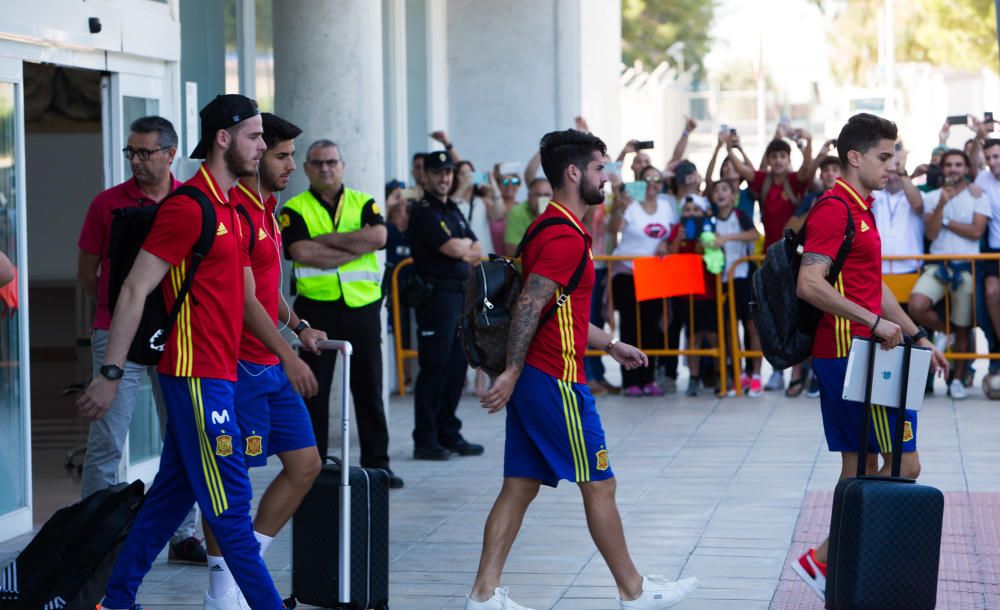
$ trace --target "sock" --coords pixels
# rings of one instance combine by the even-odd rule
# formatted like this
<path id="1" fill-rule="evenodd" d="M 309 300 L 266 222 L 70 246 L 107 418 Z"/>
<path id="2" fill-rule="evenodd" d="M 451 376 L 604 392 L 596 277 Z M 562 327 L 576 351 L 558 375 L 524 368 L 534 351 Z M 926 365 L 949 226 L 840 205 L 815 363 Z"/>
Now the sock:
<path id="1" fill-rule="evenodd" d="M 229 590 L 237 586 L 233 577 L 223 557 L 219 557 L 208 555 L 209 582 L 208 595 L 213 599 L 219 599 L 225 596 Z"/>
<path id="2" fill-rule="evenodd" d="M 260 553 L 261 557 L 263 557 L 267 549 L 273 540 L 273 537 L 265 535 L 255 530 L 254 535 L 256 539 L 260 545 Z"/>

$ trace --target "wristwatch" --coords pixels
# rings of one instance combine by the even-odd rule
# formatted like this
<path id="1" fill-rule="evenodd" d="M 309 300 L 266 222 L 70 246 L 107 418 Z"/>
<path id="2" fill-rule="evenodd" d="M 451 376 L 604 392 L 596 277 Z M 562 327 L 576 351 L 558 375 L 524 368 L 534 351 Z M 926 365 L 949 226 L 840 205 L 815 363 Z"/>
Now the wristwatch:
<path id="1" fill-rule="evenodd" d="M 292 329 L 294 333 L 298 336 L 306 329 L 311 327 L 307 320 L 301 318 L 299 323 L 296 327 Z"/>
<path id="2" fill-rule="evenodd" d="M 946 217 L 942 219 L 941 223 L 942 227 L 948 228 L 950 224 L 950 219 Z"/>
<path id="3" fill-rule="evenodd" d="M 610 352 L 614 345 L 615 345 L 620 341 L 616 338 L 612 337 L 607 345 L 604 350 L 606 353 L 610 353 Z"/>
<path id="4" fill-rule="evenodd" d="M 920 341 L 920 340 L 928 338 L 927 330 L 921 327 L 918 327 L 918 331 L 910 338 L 914 344 Z"/>
<path id="5" fill-rule="evenodd" d="M 123 369 L 113 364 L 104 364 L 99 369 L 99 373 L 107 379 L 112 381 L 119 380 L 123 377 L 124 372 Z"/>

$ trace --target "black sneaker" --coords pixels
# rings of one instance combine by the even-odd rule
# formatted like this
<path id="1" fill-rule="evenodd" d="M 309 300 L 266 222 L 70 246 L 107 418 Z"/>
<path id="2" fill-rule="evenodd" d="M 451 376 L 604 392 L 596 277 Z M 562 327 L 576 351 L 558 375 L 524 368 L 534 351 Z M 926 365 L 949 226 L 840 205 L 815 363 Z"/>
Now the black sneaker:
<path id="1" fill-rule="evenodd" d="M 388 473 L 389 477 L 389 489 L 399 489 L 404 487 L 404 482 L 402 478 L 396 475 L 390 468 L 386 467 L 382 469 Z"/>
<path id="2" fill-rule="evenodd" d="M 443 461 L 450 459 L 450 451 L 443 447 L 438 446 L 436 447 L 415 447 L 413 453 L 413 459 L 418 460 Z"/>
<path id="3" fill-rule="evenodd" d="M 464 439 L 463 439 L 454 444 L 446 446 L 446 449 L 455 454 L 462 456 L 477 456 L 484 453 L 484 447 L 478 444 L 470 443 Z"/>
<path id="4" fill-rule="evenodd" d="M 202 542 L 193 536 L 186 539 L 169 545 L 168 563 L 195 565 L 207 565 L 207 552 Z"/>

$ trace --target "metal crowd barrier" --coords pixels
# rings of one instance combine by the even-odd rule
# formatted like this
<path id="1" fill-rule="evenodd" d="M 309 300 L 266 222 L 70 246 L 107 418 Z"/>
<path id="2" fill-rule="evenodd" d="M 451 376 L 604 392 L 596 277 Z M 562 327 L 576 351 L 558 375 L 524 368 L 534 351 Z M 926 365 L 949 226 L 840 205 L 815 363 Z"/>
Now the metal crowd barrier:
<path id="1" fill-rule="evenodd" d="M 663 299 L 663 348 L 650 348 L 642 346 L 641 335 L 642 321 L 638 302 L 636 303 L 637 347 L 650 357 L 661 356 L 692 356 L 713 357 L 718 359 L 718 369 L 720 376 L 719 395 L 724 396 L 726 392 L 728 371 L 725 362 L 726 327 L 723 306 L 723 284 L 721 274 L 715 276 L 715 299 L 718 345 L 713 348 L 692 348 L 694 332 L 694 296 L 688 295 L 689 302 L 688 339 L 686 348 L 670 347 L 668 337 L 669 316 L 668 299 Z M 399 275 L 402 269 L 412 264 L 412 257 L 399 262 L 394 268 L 391 279 L 393 330 L 398 389 L 399 396 L 405 395 L 405 360 L 418 357 L 417 349 L 404 349 L 402 344 L 401 327 L 401 312 L 399 294 Z M 609 262 L 634 260 L 639 257 L 601 255 L 592 257 L 596 261 L 604 261 Z M 614 306 L 611 284 L 612 279 L 610 271 L 607 276 L 606 295 L 613 312 Z M 585 356 L 599 356 L 605 353 L 601 350 L 587 349 Z M 613 318 L 607 322 L 614 328 Z"/>
<path id="2" fill-rule="evenodd" d="M 732 370 L 737 396 L 743 396 L 743 390 L 740 378 L 741 362 L 743 358 L 760 358 L 764 355 L 758 350 L 747 350 L 742 348 L 739 338 L 739 321 L 736 317 L 735 291 L 733 273 L 739 264 L 745 262 L 759 263 L 765 256 L 757 254 L 738 259 L 731 267 L 726 279 L 727 291 L 732 364 Z M 894 261 L 917 261 L 920 267 L 925 262 L 945 262 L 950 261 L 971 262 L 971 274 L 973 281 L 972 308 L 973 329 L 977 326 L 976 297 L 976 261 L 1000 261 L 1000 253 L 971 255 L 901 255 L 883 256 L 882 260 L 890 263 L 890 271 Z M 901 304 L 906 303 L 913 288 L 921 273 L 919 267 L 916 273 L 884 274 L 883 279 L 896 296 Z M 1000 359 L 999 353 L 953 352 L 949 344 L 946 354 L 949 359 L 964 360 L 989 359 Z M 950 308 L 950 291 L 946 291 L 944 299 L 945 315 L 943 319 L 947 335 L 951 333 Z M 975 349 L 975 334 L 972 341 Z"/>

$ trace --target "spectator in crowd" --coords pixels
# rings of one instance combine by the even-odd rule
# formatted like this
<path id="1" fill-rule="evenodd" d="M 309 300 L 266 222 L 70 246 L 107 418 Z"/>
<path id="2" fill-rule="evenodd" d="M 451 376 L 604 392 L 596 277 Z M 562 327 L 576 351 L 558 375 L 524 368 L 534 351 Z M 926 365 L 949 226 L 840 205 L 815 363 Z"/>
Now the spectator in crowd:
<path id="1" fill-rule="evenodd" d="M 405 184 L 397 180 L 393 180 L 386 184 L 387 230 L 385 272 L 383 278 L 383 294 L 387 295 L 386 304 L 388 311 L 388 325 L 390 335 L 395 332 L 392 292 L 392 277 L 397 264 L 411 256 L 411 241 L 408 229 L 411 202 L 402 196 Z M 413 274 L 413 265 L 407 265 L 401 269 L 398 277 L 400 316 L 399 332 L 402 349 L 410 349 L 412 307 L 405 302 L 404 294 Z M 397 379 L 397 383 L 404 388 L 411 385 L 413 364 L 412 360 L 406 360 L 403 365 L 406 371 L 404 379 Z"/>
<path id="2" fill-rule="evenodd" d="M 727 143 L 730 158 L 739 175 L 750 183 L 750 190 L 757 194 L 761 209 L 761 218 L 764 228 L 764 250 L 782 237 L 784 228 L 794 213 L 814 172 L 812 162 L 812 138 L 808 131 L 801 129 L 790 130 L 784 125 L 779 125 L 774 138 L 766 147 L 764 159 L 767 167 L 755 172 L 753 168 L 732 154 L 733 142 L 731 137 Z M 805 382 L 800 364 L 792 368 L 792 377 L 785 395 L 796 397 L 801 393 Z M 791 147 L 784 137 L 788 137 L 802 144 L 803 161 L 798 171 L 791 171 Z M 765 386 L 766 390 L 778 391 L 784 387 L 783 372 L 775 370 Z"/>
<path id="3" fill-rule="evenodd" d="M 491 239 L 496 252 L 505 255 L 513 255 L 513 249 L 507 244 L 505 236 L 511 213 L 520 203 L 517 198 L 522 180 L 517 174 L 518 163 L 496 163 L 491 174 L 492 185 L 499 193 L 499 200 L 502 205 L 503 212 L 501 216 L 494 220 L 490 220 L 489 226 Z M 531 184 L 533 180 L 525 180 L 526 184 Z"/>
<path id="4" fill-rule="evenodd" d="M 736 319 L 742 322 L 744 348 L 750 350 L 760 350 L 760 342 L 756 327 L 749 311 L 751 291 L 750 279 L 751 263 L 747 262 L 736 263 L 739 259 L 751 255 L 755 244 L 759 238 L 759 233 L 748 215 L 734 206 L 735 192 L 730 181 L 721 180 L 712 184 L 711 199 L 717 210 L 715 227 L 716 233 L 715 245 L 723 250 L 725 257 L 724 278 L 727 282 L 731 273 L 735 303 Z M 761 358 L 747 358 L 748 373 L 745 369 L 741 374 L 741 387 L 752 397 L 759 397 L 763 395 L 762 380 L 760 374 Z"/>
<path id="5" fill-rule="evenodd" d="M 113 210 L 156 205 L 181 184 L 169 170 L 177 151 L 178 138 L 173 125 L 160 116 L 147 116 L 133 121 L 124 153 L 132 172 L 130 179 L 97 195 L 89 206 L 79 238 L 78 275 L 82 289 L 96 301 L 91 339 L 92 361 L 95 378 L 104 362 L 111 322 L 109 291 L 110 266 L 109 247 Z M 82 471 L 81 488 L 82 498 L 119 483 L 119 466 L 143 376 L 148 374 L 159 419 L 161 437 L 166 427 L 166 413 L 155 367 L 127 361 L 124 366 L 124 374 L 107 416 L 91 424 Z M 168 562 L 204 565 L 208 562 L 205 547 L 196 537 L 197 506 L 190 511 L 170 541 Z"/>
<path id="6" fill-rule="evenodd" d="M 654 166 L 648 166 L 640 172 L 640 180 L 646 183 L 644 200 L 627 203 L 626 197 L 616 200 L 609 228 L 610 232 L 622 234 L 613 255 L 640 257 L 666 253 L 666 239 L 675 221 L 673 211 L 661 201 L 662 176 Z M 663 332 L 660 326 L 663 304 L 661 300 L 648 300 L 638 304 L 639 318 L 636 317 L 636 296 L 631 261 L 621 261 L 612 264 L 612 292 L 615 309 L 619 311 L 621 341 L 648 349 L 662 348 Z M 663 395 L 663 390 L 654 382 L 652 365 L 647 364 L 633 369 L 622 368 L 622 382 L 625 395 L 631 397 Z"/>
<path id="7" fill-rule="evenodd" d="M 719 179 L 729 182 L 732 190 L 736 195 L 736 209 L 740 210 L 749 218 L 753 219 L 756 205 L 756 199 L 747 187 L 743 187 L 745 180 L 740 176 L 728 155 L 720 164 Z M 706 193 L 710 194 L 713 192 L 715 164 L 720 150 L 726 147 L 729 140 L 734 142 L 729 154 L 735 151 L 741 155 L 744 163 L 756 171 L 752 163 L 741 146 L 739 136 L 734 128 L 719 134 L 717 145 L 710 160 L 707 171 L 706 184 Z M 718 212 L 714 207 L 713 214 Z"/>
<path id="8" fill-rule="evenodd" d="M 991 212 L 988 227 L 988 238 L 983 245 L 983 252 L 1000 252 L 1000 139 L 986 139 L 982 145 L 986 167 L 977 176 L 975 184 L 982 188 L 990 204 Z M 997 349 L 996 337 L 1000 335 L 1000 280 L 998 266 L 994 260 L 982 263 L 984 304 L 993 330 L 993 341 L 990 346 L 991 351 Z M 1000 365 L 997 361 L 991 360 L 990 373 L 996 373 Z M 992 123 L 988 126 L 992 130 Z"/>
<path id="9" fill-rule="evenodd" d="M 513 254 L 530 225 L 545 209 L 552 197 L 552 189 L 548 180 L 543 177 L 536 177 L 530 182 L 528 190 L 528 199 L 511 209 L 507 217 L 507 224 L 505 228 L 504 240 L 508 254 Z M 501 176 L 500 185 L 501 190 L 520 184 L 520 179 L 516 176 Z"/>
<path id="10" fill-rule="evenodd" d="M 506 208 L 501 198 L 495 196 L 493 187 L 488 174 L 476 172 L 475 168 L 471 161 L 463 160 L 456 163 L 455 172 L 455 179 L 449 195 L 456 203 L 472 229 L 477 236 L 481 235 L 487 240 L 483 249 L 492 252 L 496 251 L 491 238 L 491 221 L 502 220 L 506 215 Z M 477 176 L 482 176 L 486 176 L 478 185 L 476 182 Z"/>
<path id="11" fill-rule="evenodd" d="M 413 201 L 419 200 L 423 196 L 424 172 L 424 153 L 418 152 L 413 154 L 411 164 L 411 174 L 413 178 L 413 188 L 415 191 L 412 198 L 407 198 Z"/>
<path id="12" fill-rule="evenodd" d="M 607 203 L 602 205 L 588 206 L 582 219 L 584 225 L 592 238 L 591 251 L 594 256 L 609 255 L 615 246 L 614 236 L 609 236 L 609 216 Z M 594 259 L 595 280 L 591 298 L 590 323 L 599 328 L 603 329 L 606 323 L 605 316 L 606 290 L 608 282 L 608 262 Z M 611 393 L 617 394 L 620 390 L 605 378 L 605 369 L 601 356 L 584 357 L 584 369 L 588 387 L 595 396 Z M 619 191 L 606 196 L 606 201 L 610 201 L 612 208 L 617 197 L 628 197 L 627 193 Z"/>
<path id="13" fill-rule="evenodd" d="M 455 203 L 448 196 L 454 177 L 454 163 L 444 150 L 425 155 L 425 197 L 413 208 L 409 225 L 411 234 L 415 272 L 423 284 L 431 288 L 421 302 L 412 304 L 417 313 L 419 372 L 415 386 L 414 407 L 414 460 L 448 460 L 453 453 L 463 456 L 480 455 L 484 450 L 482 445 L 470 443 L 461 435 L 462 423 L 456 413 L 467 371 L 467 362 L 458 334 L 458 321 L 462 311 L 466 283 L 472 266 L 477 265 L 483 254 L 479 241 Z"/>
<path id="14" fill-rule="evenodd" d="M 354 347 L 351 370 L 350 389 L 354 402 L 361 453 L 360 462 L 363 467 L 384 469 L 390 472 L 390 486 L 400 488 L 404 482 L 391 471 L 388 451 L 389 437 L 382 396 L 381 316 L 382 272 L 374 252 L 385 247 L 388 232 L 380 208 L 372 196 L 346 186 L 344 179 L 346 164 L 338 145 L 326 138 L 312 143 L 306 151 L 305 171 L 309 180 L 309 188 L 286 202 L 279 216 L 286 257 L 292 261 L 297 297 L 294 303 L 295 313 L 329 336 L 350 341 Z M 309 410 L 320 455 L 327 456 L 330 392 L 336 360 L 336 352 L 326 351 L 319 355 L 303 352 L 302 357 L 316 374 L 319 392 L 305 401 Z"/>
<path id="15" fill-rule="evenodd" d="M 969 165 L 967 154 L 958 150 L 949 150 L 940 158 L 945 182 L 941 188 L 924 195 L 924 215 L 926 234 L 931 241 L 930 254 L 970 255 L 979 254 L 979 240 L 985 231 L 991 214 L 990 203 L 984 195 L 977 197 L 970 193 L 965 179 Z M 910 296 L 909 312 L 919 324 L 940 334 L 943 341 L 947 341 L 946 326 L 933 307 L 948 292 L 951 298 L 951 320 L 955 334 L 954 345 L 958 352 L 967 352 L 971 347 L 971 330 L 973 319 L 973 285 L 970 262 L 952 261 L 926 265 Z M 968 397 L 962 381 L 968 361 L 958 360 L 949 387 L 949 395 L 957 401 Z M 947 345 L 938 342 L 939 349 Z"/>
<path id="16" fill-rule="evenodd" d="M 890 176 L 884 190 L 877 190 L 872 192 L 873 199 L 872 208 L 882 240 L 882 256 L 919 255 L 924 253 L 924 208 L 922 196 L 905 169 L 908 151 L 900 150 L 897 154 L 897 165 L 895 173 Z M 882 268 L 883 275 L 904 274 L 916 273 L 920 267 L 919 260 L 902 260 L 892 261 L 883 259 Z"/>
<path id="17" fill-rule="evenodd" d="M 711 296 L 715 291 L 715 276 L 705 272 L 705 289 L 704 293 L 670 298 L 671 318 L 679 324 L 688 327 L 689 337 L 689 348 L 716 347 L 718 343 L 718 325 L 716 300 Z M 667 252 L 671 254 L 683 253 L 690 254 L 704 254 L 703 232 L 714 232 L 711 220 L 708 216 L 708 204 L 703 205 L 692 197 L 687 195 L 682 206 L 679 223 L 672 227 L 667 241 Z M 701 373 L 701 356 L 687 356 L 690 378 L 686 395 L 693 397 L 700 395 L 703 388 Z"/>
<path id="18" fill-rule="evenodd" d="M 789 219 L 784 228 L 798 233 L 804 224 L 806 215 L 816 201 L 835 186 L 836 181 L 841 175 L 841 165 L 838 156 L 828 154 L 835 141 L 831 139 L 824 143 L 818 154 L 813 161 L 813 168 L 810 174 L 810 182 L 817 169 L 819 170 L 819 181 L 809 184 L 805 195 L 797 206 L 793 216 Z"/>

